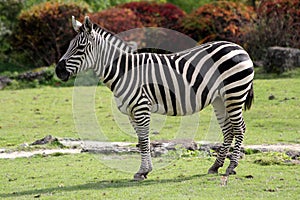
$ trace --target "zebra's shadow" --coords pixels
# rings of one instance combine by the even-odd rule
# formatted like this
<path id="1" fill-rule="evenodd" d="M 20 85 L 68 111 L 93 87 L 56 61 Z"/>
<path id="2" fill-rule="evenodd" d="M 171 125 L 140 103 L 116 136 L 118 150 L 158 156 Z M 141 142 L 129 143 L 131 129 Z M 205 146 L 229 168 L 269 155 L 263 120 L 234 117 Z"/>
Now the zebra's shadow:
<path id="1" fill-rule="evenodd" d="M 116 188 L 128 188 L 138 186 L 138 185 L 143 186 L 158 184 L 163 184 L 174 183 L 191 180 L 195 179 L 199 179 L 199 181 L 201 181 L 201 177 L 210 176 L 212 175 L 204 174 L 197 174 L 199 175 L 195 175 L 182 177 L 162 179 L 149 179 L 142 181 L 134 181 L 131 179 L 118 179 L 104 180 L 96 182 L 76 185 L 63 187 L 55 187 L 39 189 L 35 189 L 31 190 L 14 192 L 10 193 L 4 193 L 0 194 L 0 199 L 3 198 L 15 198 L 25 196 L 34 196 L 38 195 L 43 196 L 43 194 L 47 194 L 65 192 L 79 191 L 90 190 L 96 190 L 98 191 L 103 189 Z"/>

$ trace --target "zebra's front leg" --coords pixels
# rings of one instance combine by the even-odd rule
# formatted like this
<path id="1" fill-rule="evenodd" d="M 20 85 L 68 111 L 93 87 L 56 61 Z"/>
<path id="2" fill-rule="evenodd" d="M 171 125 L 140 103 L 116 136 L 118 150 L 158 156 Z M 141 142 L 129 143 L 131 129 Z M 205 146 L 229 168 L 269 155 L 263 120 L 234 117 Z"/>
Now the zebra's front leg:
<path id="1" fill-rule="evenodd" d="M 137 134 L 140 151 L 141 159 L 141 163 L 139 171 L 134 175 L 134 180 L 138 180 L 137 181 L 146 179 L 148 174 L 148 173 L 152 171 L 152 164 L 150 152 L 150 143 L 149 134 L 150 116 L 150 112 L 147 110 L 141 109 L 137 111 L 136 111 L 132 117 L 131 118 L 131 123 L 133 126 Z"/>
<path id="2" fill-rule="evenodd" d="M 134 180 L 136 180 L 138 181 L 146 179 L 149 172 L 151 172 L 153 167 L 152 164 L 150 152 L 150 143 L 149 138 L 145 137 L 147 136 L 143 137 L 138 136 L 139 138 L 139 145 L 141 157 L 141 163 L 139 171 L 134 175 Z"/>

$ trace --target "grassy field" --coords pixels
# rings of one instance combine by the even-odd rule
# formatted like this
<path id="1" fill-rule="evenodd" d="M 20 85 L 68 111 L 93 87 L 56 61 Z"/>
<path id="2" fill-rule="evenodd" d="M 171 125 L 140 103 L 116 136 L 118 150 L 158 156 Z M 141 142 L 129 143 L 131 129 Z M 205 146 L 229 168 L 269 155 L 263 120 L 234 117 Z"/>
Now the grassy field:
<path id="1" fill-rule="evenodd" d="M 56 88 L 50 87 L 44 87 L 35 89 L 13 90 L 6 90 L 0 91 L 0 147 L 15 147 L 23 143 L 30 143 L 47 135 L 51 135 L 59 137 L 107 140 L 110 141 L 129 141 L 134 142 L 137 140 L 134 132 L 130 125 L 126 116 L 117 111 L 111 92 L 106 87 L 100 86 L 95 89 L 90 87 L 80 88 L 83 93 L 80 97 L 83 101 L 86 97 L 85 92 L 90 90 L 93 95 L 92 101 L 88 102 L 88 108 L 84 107 L 83 115 L 79 116 L 79 120 L 87 124 L 79 124 L 77 117 L 73 117 L 73 113 L 79 112 L 77 108 L 73 104 L 75 95 L 78 91 L 73 92 L 73 87 Z M 245 120 L 247 125 L 245 144 L 255 144 L 296 143 L 300 143 L 300 112 L 299 108 L 300 102 L 300 75 L 293 78 L 269 79 L 258 79 L 254 81 L 255 95 L 255 99 L 254 104 L 251 110 L 244 113 Z M 190 138 L 198 140 L 221 141 L 222 137 L 217 123 L 210 106 L 198 114 L 191 117 L 167 117 L 158 115 L 154 115 L 152 119 L 151 134 L 151 140 L 182 138 Z M 275 99 L 269 101 L 269 95 L 273 95 Z M 86 113 L 93 118 L 91 120 L 84 115 Z"/>
<path id="2" fill-rule="evenodd" d="M 296 200 L 300 195 L 300 171 L 299 165 L 284 164 L 263 166 L 254 162 L 263 157 L 259 154 L 250 155 L 241 160 L 238 170 L 238 175 L 230 176 L 226 186 L 222 185 L 221 176 L 206 174 L 208 166 L 214 161 L 209 157 L 193 157 L 181 158 L 163 169 L 157 170 L 150 174 L 149 178 L 142 182 L 137 182 L 131 181 L 133 174 L 114 170 L 105 166 L 94 156 L 90 154 L 79 154 L 77 155 L 70 155 L 42 157 L 38 156 L 29 159 L 23 158 L 13 160 L 0 160 L 1 169 L 0 178 L 0 198 L 15 199 L 30 199 L 34 198 L 49 199 L 287 199 Z"/>
<path id="3" fill-rule="evenodd" d="M 33 198 L 52 199 L 284 199 L 298 199 L 300 195 L 300 165 L 291 163 L 287 156 L 279 153 L 271 154 L 259 154 L 246 155 L 237 169 L 238 175 L 230 176 L 226 186 L 221 185 L 221 175 L 206 175 L 207 170 L 215 159 L 207 155 L 194 155 L 182 156 L 166 164 L 162 168 L 158 166 L 164 160 L 156 157 L 155 168 L 146 181 L 140 182 L 131 181 L 134 171 L 138 169 L 138 164 L 131 166 L 126 159 L 120 159 L 118 169 L 114 169 L 108 162 L 92 154 L 83 153 L 76 155 L 37 156 L 30 158 L 21 158 L 12 160 L 0 159 L 0 199 L 29 199 Z M 72 87 L 57 88 L 51 87 L 43 87 L 34 89 L 14 90 L 6 90 L 0 91 L 0 148 L 19 148 L 22 143 L 30 143 L 47 135 L 65 138 L 78 138 L 137 142 L 136 137 L 125 116 L 116 110 L 110 91 L 102 85 L 96 88 L 86 87 L 80 88 L 74 92 Z M 255 101 L 252 109 L 244 114 L 247 125 L 245 144 L 253 144 L 300 143 L 300 109 L 300 78 L 298 74 L 282 78 L 256 79 L 254 83 L 255 93 Z M 198 115 L 191 118 L 153 116 L 151 131 L 151 140 L 182 138 L 185 137 L 197 140 L 222 141 L 219 129 L 212 114 L 212 109 L 208 107 Z M 92 94 L 91 106 L 81 108 L 81 116 L 75 114 L 79 111 L 74 102 L 86 99 L 88 94 Z M 81 98 L 76 97 L 77 92 L 83 92 Z M 78 124 L 78 118 L 85 119 L 82 124 Z M 92 119 L 85 117 L 92 112 Z M 269 100 L 270 95 L 274 96 L 274 100 Z M 120 168 L 132 170 L 120 171 Z M 224 167 L 220 173 L 224 173 Z M 137 157 L 136 162 L 140 163 Z"/>

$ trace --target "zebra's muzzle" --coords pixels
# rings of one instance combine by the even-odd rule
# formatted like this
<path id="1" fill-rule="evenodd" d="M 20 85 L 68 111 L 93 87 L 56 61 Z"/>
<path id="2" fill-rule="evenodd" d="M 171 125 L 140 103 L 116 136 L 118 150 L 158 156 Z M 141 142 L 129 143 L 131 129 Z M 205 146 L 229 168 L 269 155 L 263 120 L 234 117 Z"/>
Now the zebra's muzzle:
<path id="1" fill-rule="evenodd" d="M 57 77 L 63 81 L 68 81 L 68 80 L 70 76 L 70 72 L 68 72 L 66 68 L 66 64 L 65 60 L 61 60 L 57 65 L 55 70 Z"/>

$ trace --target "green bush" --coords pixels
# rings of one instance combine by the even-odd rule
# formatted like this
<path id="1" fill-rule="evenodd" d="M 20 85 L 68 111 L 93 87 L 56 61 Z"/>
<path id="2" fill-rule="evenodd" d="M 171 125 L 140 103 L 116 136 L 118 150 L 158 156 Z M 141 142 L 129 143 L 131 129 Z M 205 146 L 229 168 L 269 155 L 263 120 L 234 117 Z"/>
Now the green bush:
<path id="1" fill-rule="evenodd" d="M 89 4 L 93 11 L 96 12 L 111 8 L 112 7 L 117 6 L 117 5 L 131 2 L 144 1 L 142 0 L 82 0 Z M 154 2 L 158 2 L 165 3 L 165 0 L 151 0 Z M 79 1 L 83 1 L 81 0 L 76 0 Z"/>
<path id="2" fill-rule="evenodd" d="M 239 40 L 244 33 L 244 29 L 243 28 L 250 24 L 253 20 L 254 12 L 252 7 L 239 3 L 223 1 L 219 1 L 207 4 L 200 7 L 184 18 L 182 22 L 182 29 L 181 31 L 191 37 L 195 40 L 201 43 L 214 40 L 227 40 L 237 42 L 239 42 Z"/>
<path id="3" fill-rule="evenodd" d="M 0 19 L 0 45 L 1 43 L 0 50 L 0 58 L 2 61 L 10 59 L 7 55 L 11 50 L 11 47 L 8 39 L 12 33 L 12 30 L 16 21 L 17 16 L 21 10 L 22 9 L 22 5 L 21 0 L 13 0 L 5 1 L 1 0 L 0 7 L 0 14 L 1 12 Z"/>
<path id="4" fill-rule="evenodd" d="M 133 1 L 134 0 L 84 0 L 85 2 L 89 4 L 93 11 L 95 12 L 110 8 L 111 7 L 115 6 L 119 4 L 125 3 Z"/>
<path id="5" fill-rule="evenodd" d="M 207 3 L 211 2 L 211 0 L 204 0 L 200 1 L 190 0 L 168 0 L 168 2 L 173 4 L 179 7 L 185 11 L 185 12 L 189 13 L 194 10 L 194 9 L 199 7 Z"/>
<path id="6" fill-rule="evenodd" d="M 47 2 L 34 6 L 27 10 L 21 12 L 11 40 L 12 45 L 16 51 L 26 55 L 31 64 L 35 67 L 38 67 L 46 65 L 48 66 L 58 61 L 58 60 L 66 50 L 70 41 L 74 36 L 74 32 L 71 26 L 71 16 L 74 15 L 77 19 L 89 11 L 87 4 Z"/>

